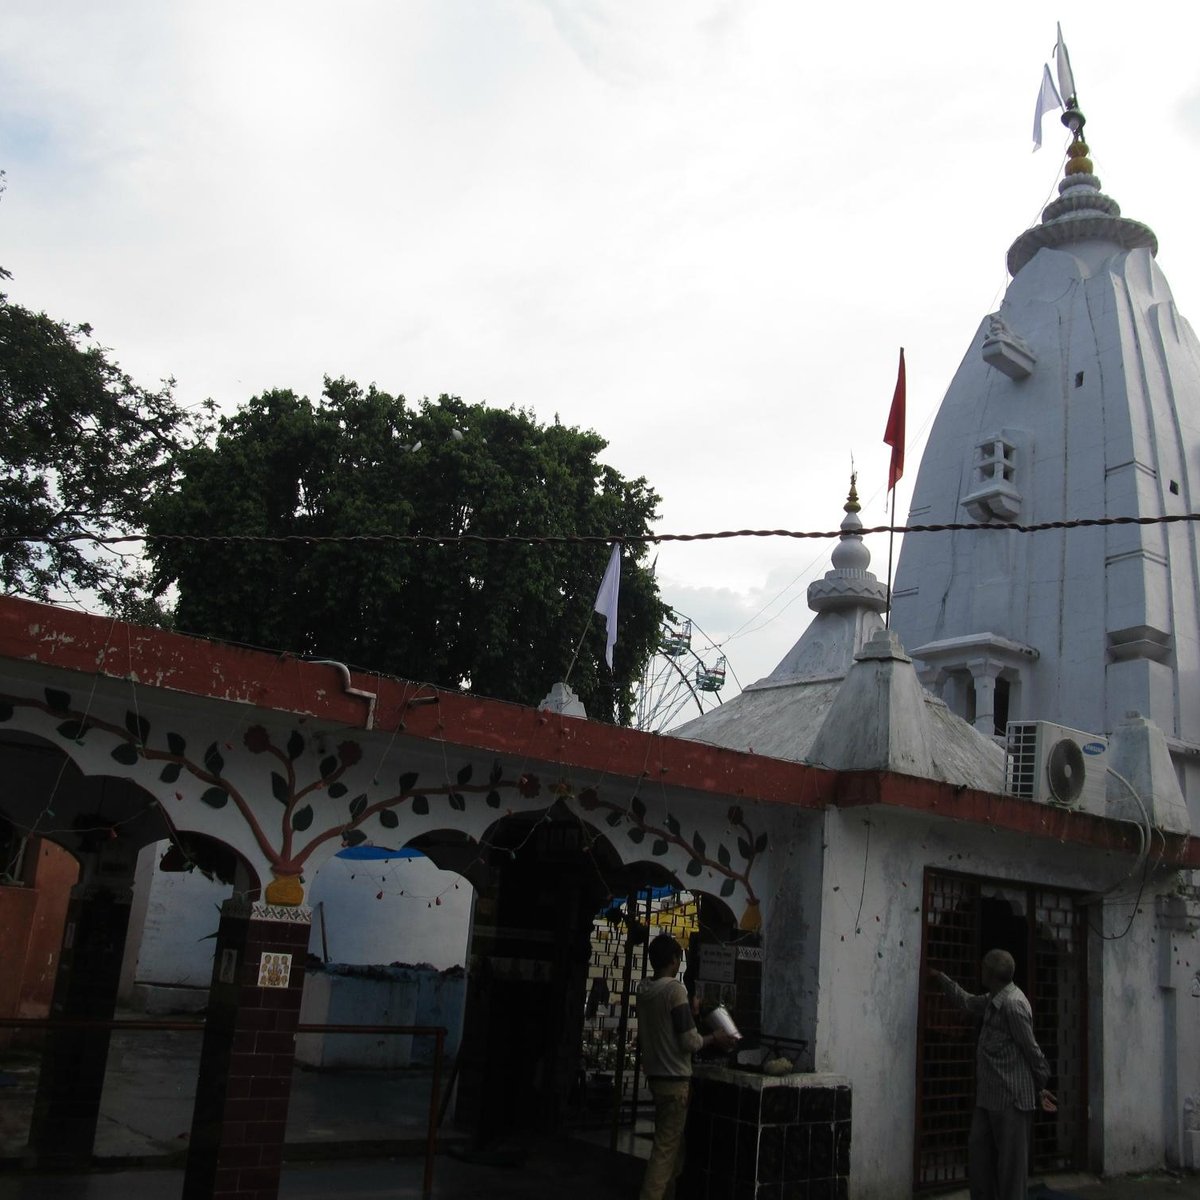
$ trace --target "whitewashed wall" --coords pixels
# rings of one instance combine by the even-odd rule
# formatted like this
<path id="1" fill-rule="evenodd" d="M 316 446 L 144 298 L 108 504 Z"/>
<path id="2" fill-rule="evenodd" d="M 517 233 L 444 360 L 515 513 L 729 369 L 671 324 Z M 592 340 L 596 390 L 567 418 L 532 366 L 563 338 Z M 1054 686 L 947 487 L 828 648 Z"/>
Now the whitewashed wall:
<path id="1" fill-rule="evenodd" d="M 426 963 L 440 970 L 465 965 L 474 892 L 470 884 L 456 873 L 440 870 L 427 857 L 385 860 L 330 859 L 311 878 L 307 900 L 314 912 L 310 952 L 323 958 L 321 936 L 322 908 L 330 961 L 361 964 Z"/>
<path id="2" fill-rule="evenodd" d="M 130 923 L 123 962 L 121 996 L 125 1003 L 139 1003 L 137 988 L 152 987 L 208 989 L 211 979 L 214 939 L 208 936 L 217 932 L 220 905 L 233 894 L 230 886 L 209 880 L 198 872 L 162 872 L 156 865 L 170 844 L 166 841 L 144 847 L 139 855 Z"/>
<path id="3" fill-rule="evenodd" d="M 851 1176 L 856 1200 L 906 1200 L 910 1197 L 915 1110 L 917 1013 L 922 931 L 922 885 L 926 867 L 996 879 L 1089 891 L 1117 882 L 1130 860 L 990 830 L 931 823 L 918 814 L 872 809 L 851 809 L 826 813 L 819 944 L 820 978 L 813 1069 L 847 1075 L 853 1083 L 854 1123 Z M 1091 1164 L 1109 1174 L 1162 1166 L 1178 1143 L 1185 1099 L 1200 1096 L 1200 1059 L 1191 1053 L 1200 1037 L 1200 1001 L 1189 996 L 1191 975 L 1180 966 L 1171 1000 L 1175 1015 L 1174 1033 L 1168 1036 L 1158 957 L 1154 888 L 1148 888 L 1141 899 L 1142 913 L 1127 936 L 1101 943 L 1092 937 L 1092 981 L 1089 998 L 1092 1039 L 1103 1038 L 1099 1050 L 1103 1069 L 1091 1078 L 1091 1101 L 1101 1161 Z M 1173 939 L 1181 961 L 1200 965 L 1200 940 L 1184 932 Z M 773 979 L 772 952 L 778 933 L 767 944 L 767 1010 L 791 985 Z M 1106 932 L 1122 931 L 1133 905 L 1113 905 L 1106 908 Z M 1168 1097 L 1166 1079 L 1178 1080 Z"/>
<path id="4" fill-rule="evenodd" d="M 321 936 L 322 901 L 326 936 L 332 961 L 361 964 L 426 963 L 440 970 L 465 964 L 473 893 L 472 886 L 455 874 L 439 870 L 426 857 L 375 863 L 333 858 L 312 878 L 308 901 L 315 909 L 310 952 L 323 958 Z M 123 963 L 121 1001 L 160 1009 L 172 1007 L 170 989 L 197 989 L 206 994 L 211 980 L 213 946 L 222 902 L 233 893 L 229 886 L 208 880 L 198 872 L 161 872 L 156 866 L 169 843 L 163 842 L 142 849 Z M 178 998 L 179 1007 L 195 1007 L 181 994 Z"/>

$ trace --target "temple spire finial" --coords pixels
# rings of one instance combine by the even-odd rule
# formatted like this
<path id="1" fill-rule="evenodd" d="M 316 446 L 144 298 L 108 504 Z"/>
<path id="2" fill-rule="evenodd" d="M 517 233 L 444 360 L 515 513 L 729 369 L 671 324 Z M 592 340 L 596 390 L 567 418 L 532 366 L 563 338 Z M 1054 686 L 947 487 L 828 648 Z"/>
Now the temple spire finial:
<path id="1" fill-rule="evenodd" d="M 1066 175 L 1094 175 L 1094 165 L 1090 157 L 1090 151 L 1082 132 L 1087 120 L 1078 105 L 1077 91 L 1068 52 L 1062 37 L 1061 24 L 1058 24 L 1055 53 L 1057 74 L 1064 108 L 1061 118 L 1062 124 L 1072 132 L 1072 141 L 1067 151 L 1068 161 L 1065 170 Z"/>
<path id="2" fill-rule="evenodd" d="M 843 510 L 848 513 L 856 513 L 860 511 L 861 507 L 856 489 L 857 473 L 853 468 L 853 459 L 850 483 L 850 487 L 846 503 Z"/>

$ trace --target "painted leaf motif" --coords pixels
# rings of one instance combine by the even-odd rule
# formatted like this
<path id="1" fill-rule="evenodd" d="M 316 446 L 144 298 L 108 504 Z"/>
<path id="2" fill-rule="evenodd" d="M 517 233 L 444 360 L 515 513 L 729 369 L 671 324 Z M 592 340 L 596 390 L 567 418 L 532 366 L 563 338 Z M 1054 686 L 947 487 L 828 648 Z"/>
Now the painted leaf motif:
<path id="1" fill-rule="evenodd" d="M 223 789 L 216 787 L 209 787 L 201 796 L 201 801 L 210 807 L 217 809 L 223 808 L 227 803 L 229 798 L 227 792 Z"/>
<path id="2" fill-rule="evenodd" d="M 216 742 L 214 742 L 206 749 L 203 760 L 204 765 L 209 772 L 215 775 L 220 775 L 225 764 Z"/>
<path id="3" fill-rule="evenodd" d="M 690 876 L 698 876 L 702 874 L 703 868 L 701 863 L 697 859 L 692 859 L 687 863 L 686 872 Z"/>
<path id="4" fill-rule="evenodd" d="M 726 879 L 722 884 L 720 890 L 720 896 L 726 898 L 732 895 L 736 887 L 736 881 L 732 879 Z"/>
<path id="5" fill-rule="evenodd" d="M 501 798 L 499 792 L 493 790 L 488 793 L 486 797 L 486 803 L 488 807 L 495 808 L 500 808 Z"/>
<path id="6" fill-rule="evenodd" d="M 349 808 L 352 818 L 356 820 L 361 817 L 367 806 L 367 795 L 364 793 L 356 796 L 350 801 Z"/>
<path id="7" fill-rule="evenodd" d="M 393 809 L 385 809 L 378 814 L 380 823 L 383 828 L 394 829 L 398 827 L 399 823 L 399 816 Z"/>
<path id="8" fill-rule="evenodd" d="M 653 856 L 662 856 L 668 853 L 669 847 L 669 843 L 663 839 L 658 839 L 654 841 L 651 850 Z"/>
<path id="9" fill-rule="evenodd" d="M 14 712 L 13 705 L 7 702 L 0 702 L 0 722 L 6 722 L 12 719 Z"/>
<path id="10" fill-rule="evenodd" d="M 130 735 L 144 745 L 148 741 L 150 732 L 150 724 L 148 720 L 133 711 L 128 711 L 125 715 L 125 726 Z"/>
<path id="11" fill-rule="evenodd" d="M 333 774 L 338 768 L 339 764 L 339 759 L 333 754 L 322 759 L 319 766 L 319 772 L 322 778 L 327 778 Z"/>
<path id="12" fill-rule="evenodd" d="M 295 761 L 303 753 L 306 743 L 304 737 L 297 731 L 293 731 L 290 735 L 287 742 L 286 750 L 290 760 Z"/>
<path id="13" fill-rule="evenodd" d="M 767 849 L 768 841 L 768 836 L 766 832 L 759 834 L 755 842 L 755 852 L 760 854 Z"/>
<path id="14" fill-rule="evenodd" d="M 430 810 L 429 802 L 426 796 L 418 794 L 413 796 L 411 807 L 414 814 L 421 815 L 427 815 Z"/>
<path id="15" fill-rule="evenodd" d="M 449 794 L 449 801 L 451 809 L 458 811 L 465 811 L 466 805 L 464 796 L 458 793 L 453 792 Z"/>
<path id="16" fill-rule="evenodd" d="M 620 811 L 612 811 L 607 815 L 606 820 L 607 824 L 612 827 L 616 827 L 622 822 L 624 814 Z"/>
<path id="17" fill-rule="evenodd" d="M 286 778 L 278 772 L 271 771 L 271 779 L 272 793 L 275 799 L 281 803 L 286 805 L 290 799 L 290 789 Z"/>
<path id="18" fill-rule="evenodd" d="M 677 837 L 681 835 L 681 827 L 679 822 L 672 814 L 667 813 L 664 820 L 664 824 L 670 833 Z"/>
<path id="19" fill-rule="evenodd" d="M 349 790 L 347 785 L 339 781 L 336 781 L 328 785 L 327 794 L 334 799 L 338 799 L 347 794 Z"/>
<path id="20" fill-rule="evenodd" d="M 308 829 L 312 825 L 314 817 L 314 811 L 311 805 L 305 805 L 300 809 L 293 813 L 291 822 L 293 830 L 301 832 Z"/>
<path id="21" fill-rule="evenodd" d="M 730 852 L 724 844 L 720 844 L 717 849 L 717 855 L 718 861 L 721 865 L 726 867 L 730 866 L 731 860 Z"/>
<path id="22" fill-rule="evenodd" d="M 80 740 L 91 727 L 86 720 L 69 720 L 59 725 L 56 730 L 60 735 L 69 740 Z"/>
<path id="23" fill-rule="evenodd" d="M 138 748 L 128 743 L 121 743 L 111 751 L 111 756 L 114 760 L 123 765 L 133 765 L 138 762 L 139 756 Z"/>
<path id="24" fill-rule="evenodd" d="M 160 781 L 166 783 L 173 783 L 177 781 L 180 776 L 182 769 L 181 765 L 177 763 L 168 763 L 163 767 L 159 777 Z"/>
<path id="25" fill-rule="evenodd" d="M 45 693 L 46 702 L 51 712 L 57 715 L 64 715 L 71 709 L 71 699 L 69 693 L 56 689 L 46 688 Z"/>
<path id="26" fill-rule="evenodd" d="M 457 782 L 459 786 L 465 786 L 470 780 L 473 773 L 473 764 L 465 764 L 457 773 Z"/>
<path id="27" fill-rule="evenodd" d="M 635 843 L 641 843 L 645 837 L 645 831 L 638 827 L 631 827 L 627 832 L 629 839 Z"/>
<path id="28" fill-rule="evenodd" d="M 166 736 L 167 740 L 168 749 L 171 754 L 179 756 L 183 756 L 186 750 L 186 741 L 180 734 L 173 732 L 168 732 Z"/>
<path id="29" fill-rule="evenodd" d="M 630 808 L 634 816 L 640 821 L 644 819 L 646 812 L 646 807 L 643 801 L 636 795 L 630 800 Z"/>
<path id="30" fill-rule="evenodd" d="M 693 834 L 693 848 L 698 856 L 703 857 L 706 852 L 706 844 L 698 830 Z"/>
<path id="31" fill-rule="evenodd" d="M 410 792 L 415 785 L 419 777 L 418 772 L 404 772 L 399 779 L 398 786 L 401 793 Z"/>
<path id="32" fill-rule="evenodd" d="M 489 775 L 489 783 L 494 786 L 501 780 L 503 774 L 503 770 L 501 762 L 497 758 L 494 762 Z"/>
<path id="33" fill-rule="evenodd" d="M 356 828 L 352 830 L 345 830 L 342 835 L 342 839 L 345 845 L 350 846 L 355 846 L 361 844 L 367 840 L 366 834 Z"/>
<path id="34" fill-rule="evenodd" d="M 740 855 L 747 860 L 753 857 L 753 852 L 750 844 L 748 840 L 739 836 L 737 840 L 737 845 Z"/>

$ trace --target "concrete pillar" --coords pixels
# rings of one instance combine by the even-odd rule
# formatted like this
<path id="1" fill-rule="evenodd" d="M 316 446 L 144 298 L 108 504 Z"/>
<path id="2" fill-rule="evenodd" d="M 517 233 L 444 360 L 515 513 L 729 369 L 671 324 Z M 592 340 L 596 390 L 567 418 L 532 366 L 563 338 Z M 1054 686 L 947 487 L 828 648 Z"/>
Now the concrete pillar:
<path id="1" fill-rule="evenodd" d="M 294 1040 L 303 990 L 304 966 L 311 925 L 311 909 L 236 900 L 224 902 L 219 928 L 182 1200 L 273 1200 L 277 1197 L 294 1058 Z"/>
<path id="2" fill-rule="evenodd" d="M 62 949 L 50 1013 L 51 1019 L 110 1021 L 115 1013 L 122 955 L 129 921 L 132 877 L 123 864 L 98 855 L 85 865 L 85 879 L 74 888 L 68 905 Z M 46 1038 L 30 1129 L 29 1146 L 38 1166 L 61 1168 L 87 1166 L 91 1161 L 108 1056 L 110 1032 L 102 1029 L 54 1030 Z"/>
<path id="3" fill-rule="evenodd" d="M 975 712 L 974 727 L 990 739 L 995 733 L 995 700 L 996 682 L 1003 669 L 1003 665 L 988 659 L 973 659 L 967 664 L 972 676 L 975 695 Z"/>
<path id="4" fill-rule="evenodd" d="M 137 968 L 149 907 L 150 894 L 154 879 L 156 865 L 166 843 L 151 843 L 142 847 L 137 860 L 131 903 L 130 932 L 126 941 L 119 983 L 118 995 L 122 1005 L 129 1006 L 134 1002 Z"/>

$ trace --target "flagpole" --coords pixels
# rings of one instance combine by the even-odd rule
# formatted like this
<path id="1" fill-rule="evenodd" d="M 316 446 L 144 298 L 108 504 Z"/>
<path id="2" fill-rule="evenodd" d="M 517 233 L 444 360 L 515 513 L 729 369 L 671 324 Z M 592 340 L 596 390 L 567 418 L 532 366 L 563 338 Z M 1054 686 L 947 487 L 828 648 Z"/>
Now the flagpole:
<path id="1" fill-rule="evenodd" d="M 590 626 L 594 613 L 594 609 L 589 612 L 588 618 L 565 675 L 563 683 L 568 684 L 572 672 L 577 660 Z"/>
<path id="2" fill-rule="evenodd" d="M 620 578 L 620 564 L 621 542 L 614 542 L 608 563 L 597 595 L 563 681 L 567 684 L 580 653 L 594 614 L 598 612 L 605 617 L 607 630 L 605 657 L 610 670 L 614 670 L 612 653 L 615 644 Z"/>
<path id="3" fill-rule="evenodd" d="M 903 473 L 905 441 L 906 378 L 904 350 L 901 346 L 896 383 L 883 440 L 892 450 L 888 476 L 888 489 L 891 493 L 892 506 L 889 527 L 889 538 L 887 584 L 887 610 L 885 616 L 885 628 L 889 630 L 892 603 L 893 553 L 896 522 L 896 487 Z"/>
<path id="4" fill-rule="evenodd" d="M 887 595 L 888 605 L 885 615 L 885 629 L 890 629 L 890 618 L 892 606 L 893 549 L 896 518 L 896 491 L 894 487 L 891 494 L 892 498 L 891 518 L 889 530 L 889 544 L 887 578 Z"/>

